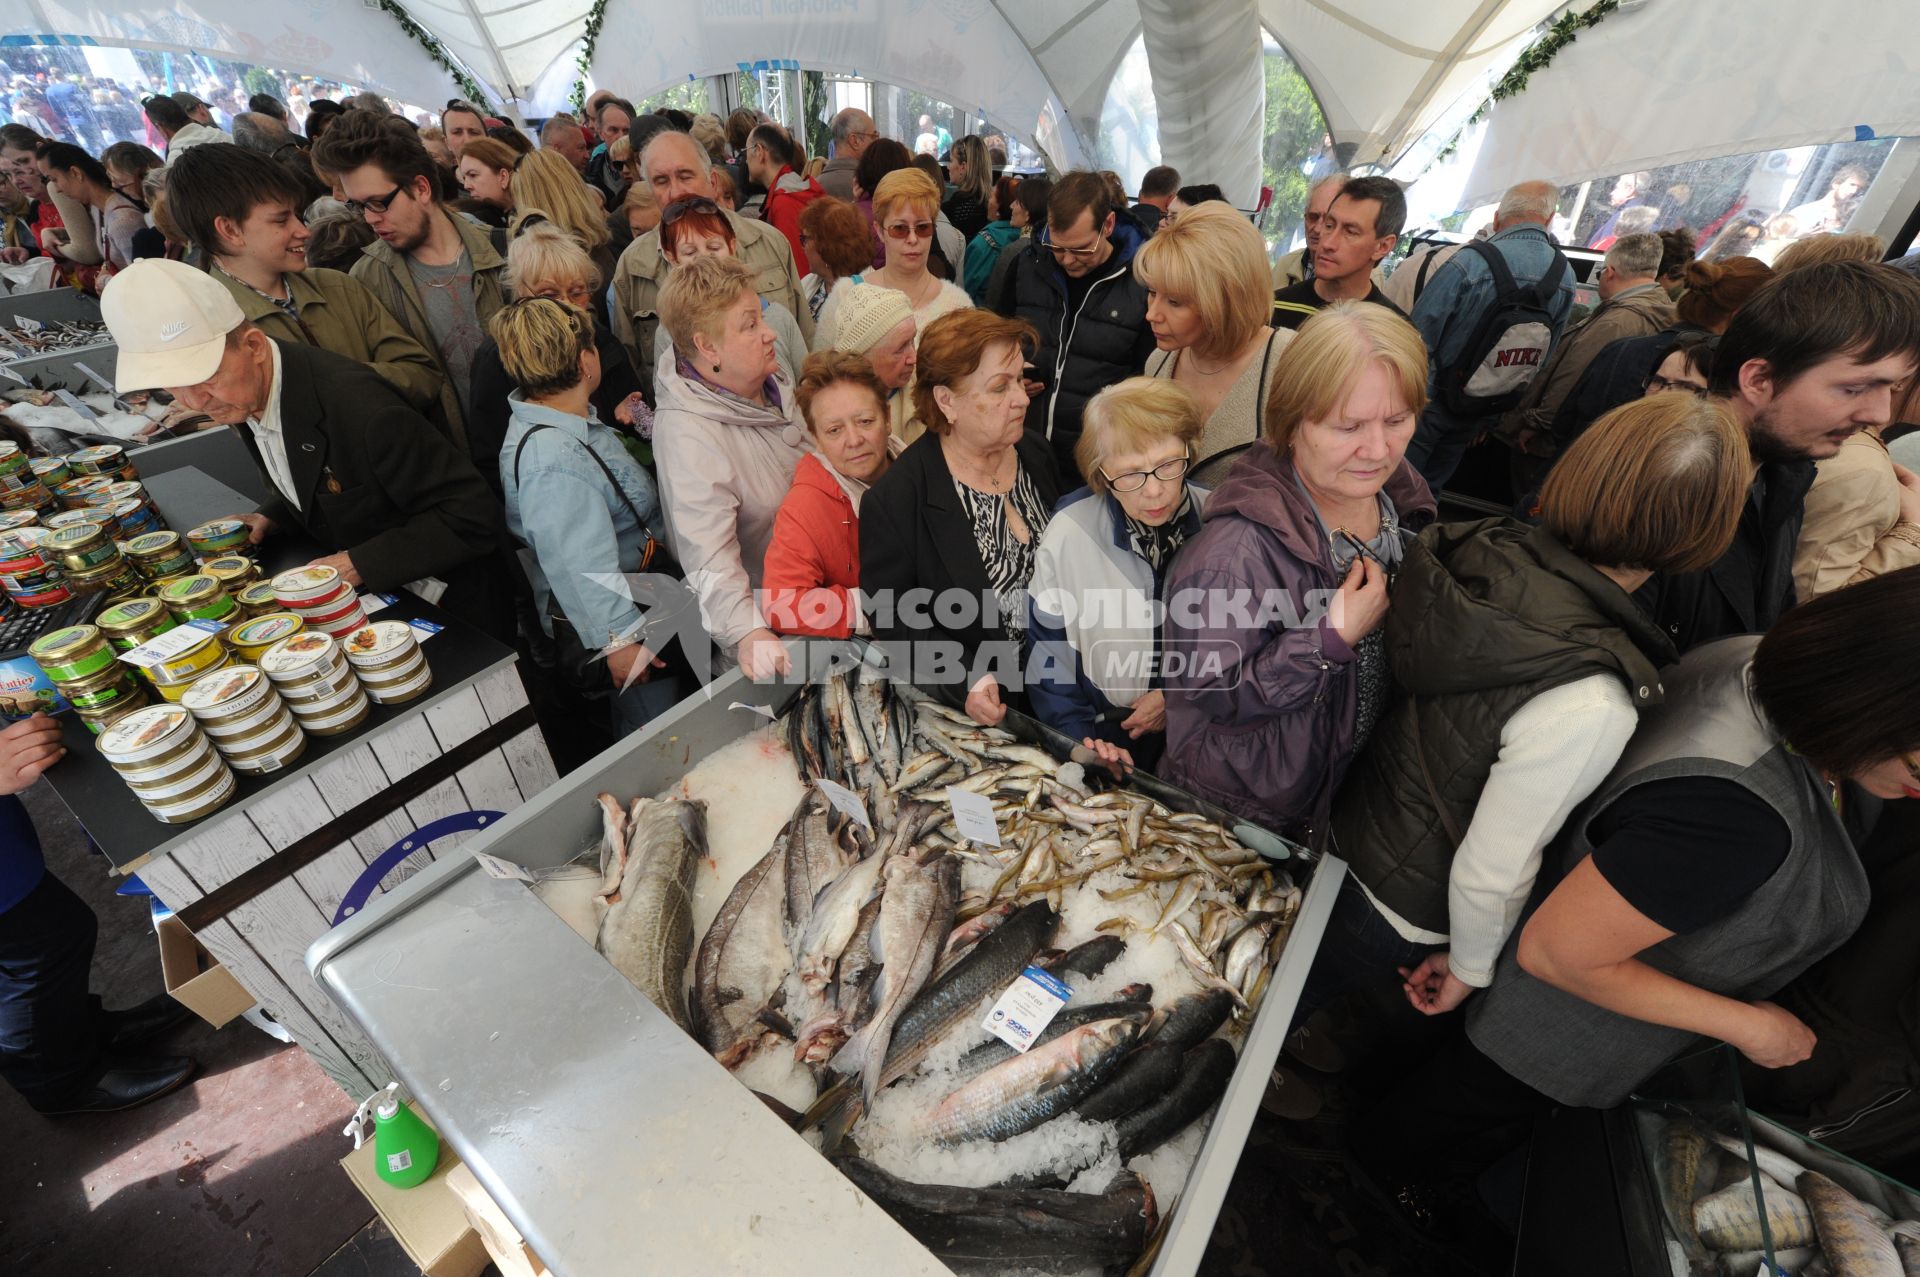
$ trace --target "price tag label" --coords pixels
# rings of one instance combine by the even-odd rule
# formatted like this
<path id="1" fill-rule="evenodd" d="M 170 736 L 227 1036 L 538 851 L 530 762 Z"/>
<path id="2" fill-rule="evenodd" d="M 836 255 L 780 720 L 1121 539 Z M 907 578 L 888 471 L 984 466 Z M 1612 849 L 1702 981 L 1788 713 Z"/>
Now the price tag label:
<path id="1" fill-rule="evenodd" d="M 391 593 L 369 591 L 360 595 L 360 599 L 363 611 L 370 616 L 379 611 L 398 602 L 398 596 Z"/>
<path id="2" fill-rule="evenodd" d="M 816 784 L 832 806 L 871 832 L 873 828 L 863 799 L 853 791 L 829 779 L 817 778 Z"/>
<path id="3" fill-rule="evenodd" d="M 413 1158 L 410 1150 L 404 1149 L 386 1156 L 389 1174 L 395 1174 L 410 1170 L 413 1165 Z"/>
<path id="4" fill-rule="evenodd" d="M 483 852 L 476 851 L 472 854 L 484 872 L 497 879 L 515 879 L 530 883 L 535 881 L 533 875 L 523 867 Z"/>
<path id="5" fill-rule="evenodd" d="M 98 414 L 90 407 L 69 391 L 64 389 L 58 389 L 53 392 L 55 398 L 64 406 L 75 412 L 85 419 L 91 421 L 98 419 Z"/>
<path id="6" fill-rule="evenodd" d="M 430 620 L 420 619 L 413 619 L 408 622 L 418 641 L 423 642 L 442 631 L 443 626 Z"/>
<path id="7" fill-rule="evenodd" d="M 739 701 L 729 703 L 728 709 L 733 710 L 744 710 L 764 717 L 771 722 L 776 720 L 777 716 L 770 706 L 750 703 Z"/>
<path id="8" fill-rule="evenodd" d="M 1071 988 L 1045 970 L 1030 966 L 996 1001 L 981 1027 L 1021 1053 L 1025 1053 L 1073 994 Z"/>
<path id="9" fill-rule="evenodd" d="M 220 634 L 226 627 L 218 623 L 205 620 L 195 620 L 176 627 L 121 655 L 119 660 L 143 668 L 148 668 L 175 657 L 205 638 L 207 633 Z"/>
<path id="10" fill-rule="evenodd" d="M 956 829 L 961 836 L 971 841 L 994 847 L 1002 845 L 991 798 L 955 787 L 948 787 L 946 793 Z"/>

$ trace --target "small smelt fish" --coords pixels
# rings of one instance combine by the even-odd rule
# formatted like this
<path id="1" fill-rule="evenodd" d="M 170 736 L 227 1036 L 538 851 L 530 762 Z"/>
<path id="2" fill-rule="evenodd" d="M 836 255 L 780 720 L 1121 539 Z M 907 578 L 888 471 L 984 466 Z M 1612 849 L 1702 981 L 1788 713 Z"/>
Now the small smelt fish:
<path id="1" fill-rule="evenodd" d="M 1813 1218 L 1814 1228 L 1821 1248 L 1836 1277 L 1905 1277 L 1901 1259 L 1892 1239 L 1874 1219 L 1868 1207 L 1832 1179 L 1817 1171 L 1807 1170 L 1794 1183 Z M 1790 1244 L 1776 1238 L 1775 1245 Z"/>

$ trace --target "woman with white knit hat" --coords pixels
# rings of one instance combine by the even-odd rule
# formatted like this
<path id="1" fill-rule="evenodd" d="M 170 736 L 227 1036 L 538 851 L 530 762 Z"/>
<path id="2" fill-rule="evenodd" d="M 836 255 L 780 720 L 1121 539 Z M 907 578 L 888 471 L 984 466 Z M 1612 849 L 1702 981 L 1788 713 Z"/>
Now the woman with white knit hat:
<path id="1" fill-rule="evenodd" d="M 911 390 L 916 364 L 917 322 L 904 293 L 872 283 L 843 281 L 833 293 L 838 319 L 829 349 L 865 357 L 889 392 L 887 407 L 892 432 L 904 445 L 919 437 L 925 428 L 915 415 Z"/>

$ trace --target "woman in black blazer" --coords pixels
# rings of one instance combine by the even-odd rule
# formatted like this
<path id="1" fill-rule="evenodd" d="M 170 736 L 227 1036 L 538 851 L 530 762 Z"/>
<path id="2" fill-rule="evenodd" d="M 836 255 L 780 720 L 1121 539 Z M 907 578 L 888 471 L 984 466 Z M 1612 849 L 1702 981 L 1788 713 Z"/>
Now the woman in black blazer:
<path id="1" fill-rule="evenodd" d="M 961 310 L 934 319 L 920 336 L 914 393 L 917 414 L 929 431 L 909 446 L 865 496 L 860 510 L 861 590 L 875 638 L 887 645 L 912 681 L 987 725 L 998 724 L 1010 704 L 1019 705 L 1021 636 L 1026 622 L 1025 595 L 1041 533 L 1060 492 L 1048 442 L 1023 431 L 1027 402 L 1022 370 L 1038 339 L 1030 325 L 982 310 Z"/>

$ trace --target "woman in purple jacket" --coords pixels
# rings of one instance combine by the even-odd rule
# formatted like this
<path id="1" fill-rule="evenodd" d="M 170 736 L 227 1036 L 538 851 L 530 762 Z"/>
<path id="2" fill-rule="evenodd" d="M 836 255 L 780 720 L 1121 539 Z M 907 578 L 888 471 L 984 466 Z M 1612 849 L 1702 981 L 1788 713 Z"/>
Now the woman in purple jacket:
<path id="1" fill-rule="evenodd" d="M 1168 738 L 1164 773 L 1176 784 L 1287 836 L 1319 845 L 1331 800 L 1352 758 L 1386 707 L 1391 688 L 1380 628 L 1388 608 L 1388 586 L 1407 542 L 1436 512 L 1430 489 L 1403 457 L 1426 399 L 1427 357 L 1419 332 L 1395 312 L 1366 302 L 1342 302 L 1308 320 L 1281 358 L 1265 413 L 1264 438 L 1249 449 L 1209 500 L 1202 530 L 1179 559 L 1169 590 L 1165 641 Z"/>

